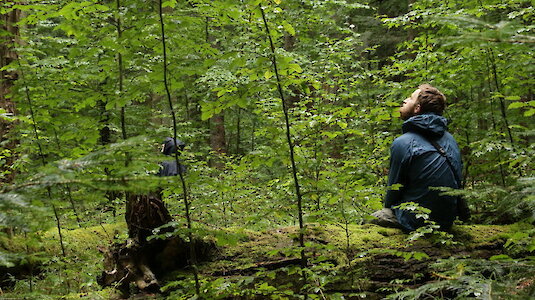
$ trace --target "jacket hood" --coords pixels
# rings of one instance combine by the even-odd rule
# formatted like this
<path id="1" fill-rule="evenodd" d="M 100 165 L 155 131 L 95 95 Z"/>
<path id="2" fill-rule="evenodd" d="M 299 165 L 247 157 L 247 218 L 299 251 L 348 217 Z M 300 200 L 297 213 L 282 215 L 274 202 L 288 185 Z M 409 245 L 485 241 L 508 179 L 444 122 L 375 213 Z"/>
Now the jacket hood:
<path id="1" fill-rule="evenodd" d="M 173 139 L 174 138 L 168 137 L 164 140 L 163 144 L 164 144 L 163 154 L 168 155 L 173 155 L 177 150 L 175 146 L 175 142 L 174 144 Z M 178 139 L 176 139 L 176 145 L 177 145 L 179 149 L 178 150 L 183 150 L 185 146 L 185 143 Z"/>
<path id="2" fill-rule="evenodd" d="M 403 123 L 402 127 L 403 133 L 410 132 L 416 132 L 421 134 L 425 136 L 434 137 L 442 137 L 447 130 L 447 119 L 441 116 L 435 114 L 429 113 L 417 115 L 410 118 Z"/>

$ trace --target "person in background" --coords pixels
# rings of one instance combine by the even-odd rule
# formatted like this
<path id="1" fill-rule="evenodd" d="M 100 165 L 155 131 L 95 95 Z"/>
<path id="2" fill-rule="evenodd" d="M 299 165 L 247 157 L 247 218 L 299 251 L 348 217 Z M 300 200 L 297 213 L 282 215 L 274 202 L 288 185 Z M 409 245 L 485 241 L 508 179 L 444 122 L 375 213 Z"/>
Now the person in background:
<path id="1" fill-rule="evenodd" d="M 153 234 L 153 230 L 168 223 L 173 219 L 163 201 L 161 190 L 144 194 L 129 194 L 127 203 L 125 216 L 129 233 L 129 237 L 135 240 L 140 244 L 146 244 L 149 236 Z M 168 137 L 164 140 L 162 147 L 162 153 L 173 158 L 160 163 L 160 169 L 156 175 L 161 177 L 176 176 L 186 171 L 186 167 L 180 163 L 177 165 L 174 155 L 176 151 L 181 151 L 185 148 L 185 143 L 177 139 L 176 142 L 177 148 L 172 138 Z M 160 233 L 173 231 L 172 228 L 164 228 Z"/>
<path id="2" fill-rule="evenodd" d="M 176 147 L 172 137 L 167 137 L 164 141 L 162 147 L 162 153 L 172 157 L 172 159 L 164 161 L 160 164 L 161 167 L 157 175 L 161 177 L 170 176 L 175 176 L 186 171 L 186 167 L 179 162 L 178 167 L 173 153 L 178 152 L 182 151 L 185 147 L 185 143 L 178 139 L 176 139 Z"/>

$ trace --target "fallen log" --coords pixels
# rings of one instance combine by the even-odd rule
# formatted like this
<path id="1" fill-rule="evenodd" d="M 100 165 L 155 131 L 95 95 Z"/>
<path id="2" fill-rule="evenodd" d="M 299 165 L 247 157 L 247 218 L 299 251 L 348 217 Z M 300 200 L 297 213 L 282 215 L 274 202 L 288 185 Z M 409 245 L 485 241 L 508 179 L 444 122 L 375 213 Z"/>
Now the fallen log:
<path id="1" fill-rule="evenodd" d="M 289 258 L 291 259 L 286 259 L 275 261 L 264 262 L 260 262 L 252 266 L 246 268 L 242 268 L 226 270 L 219 270 L 210 274 L 213 276 L 220 276 L 237 275 L 237 274 L 241 275 L 253 273 L 257 271 L 261 268 L 264 268 L 268 270 L 273 270 L 287 266 L 292 265 L 300 265 L 302 261 L 300 258 Z"/>

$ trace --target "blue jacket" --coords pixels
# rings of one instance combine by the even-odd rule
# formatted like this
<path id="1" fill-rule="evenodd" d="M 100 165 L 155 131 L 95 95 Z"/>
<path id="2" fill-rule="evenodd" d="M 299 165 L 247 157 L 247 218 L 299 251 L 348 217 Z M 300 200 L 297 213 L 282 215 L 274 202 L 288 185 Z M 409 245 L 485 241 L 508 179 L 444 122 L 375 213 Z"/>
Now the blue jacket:
<path id="1" fill-rule="evenodd" d="M 460 188 L 460 182 L 458 183 L 445 157 L 441 156 L 429 140 L 435 140 L 445 151 L 459 180 L 462 176 L 462 165 L 460 151 L 455 139 L 447 131 L 447 121 L 444 117 L 429 113 L 413 116 L 402 124 L 402 129 L 404 134 L 395 139 L 391 147 L 390 169 L 388 180 L 388 189 L 385 201 L 385 207 L 390 208 L 405 202 L 414 202 L 431 210 L 430 217 L 444 229 L 450 228 L 457 214 L 457 201 L 456 197 L 440 195 L 440 191 L 428 189 L 432 187 L 443 187 Z M 414 213 L 398 209 L 393 209 L 398 220 L 405 230 L 411 231 L 424 225 L 423 219 L 416 219 Z M 389 187 L 395 184 L 402 184 L 400 190 L 394 190 Z"/>

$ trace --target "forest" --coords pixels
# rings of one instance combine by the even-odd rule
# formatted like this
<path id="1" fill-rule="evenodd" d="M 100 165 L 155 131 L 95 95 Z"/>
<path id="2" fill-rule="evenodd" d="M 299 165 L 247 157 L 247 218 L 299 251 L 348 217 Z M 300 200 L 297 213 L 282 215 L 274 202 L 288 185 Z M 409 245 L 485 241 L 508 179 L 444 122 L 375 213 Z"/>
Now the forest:
<path id="1" fill-rule="evenodd" d="M 535 8 L 529 0 L 1 0 L 0 15 L 0 299 L 531 299 L 535 299 L 535 98 Z M 425 225 L 412 232 L 370 224 L 372 213 L 382 208 L 387 190 L 391 144 L 403 133 L 399 106 L 424 82 L 437 87 L 446 97 L 448 130 L 458 143 L 463 162 L 461 189 L 441 188 L 440 194 L 467 200 L 472 218 L 456 222 L 445 232 L 429 217 L 430 210 L 411 202 L 404 206 L 425 220 Z M 167 163 L 175 167 L 175 176 L 161 176 Z M 161 144 L 171 141 L 170 153 Z"/>

